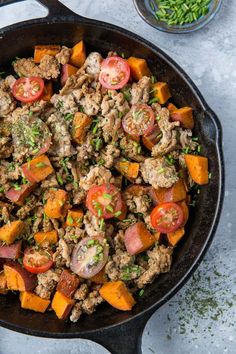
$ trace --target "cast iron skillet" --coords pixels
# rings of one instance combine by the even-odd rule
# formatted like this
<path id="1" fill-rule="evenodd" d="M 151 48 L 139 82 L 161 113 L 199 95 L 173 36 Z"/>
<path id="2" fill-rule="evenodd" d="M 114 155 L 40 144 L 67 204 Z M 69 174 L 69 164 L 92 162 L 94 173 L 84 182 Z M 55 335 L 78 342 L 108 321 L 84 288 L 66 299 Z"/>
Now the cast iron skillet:
<path id="1" fill-rule="evenodd" d="M 148 286 L 132 312 L 121 312 L 106 304 L 101 305 L 97 311 L 92 316 L 85 316 L 76 324 L 58 320 L 52 312 L 43 315 L 20 309 L 18 295 L 0 296 L 0 325 L 12 330 L 36 336 L 62 338 L 85 338 L 93 340 L 105 346 L 114 354 L 134 354 L 141 353 L 141 339 L 143 328 L 153 312 L 174 295 L 187 280 L 200 263 L 212 240 L 218 223 L 223 200 L 224 172 L 221 142 L 222 138 L 221 128 L 218 118 L 210 109 L 193 83 L 178 65 L 157 47 L 136 35 L 118 27 L 105 23 L 93 20 L 89 20 L 75 14 L 56 0 L 36 0 L 48 8 L 49 12 L 46 18 L 27 21 L 7 27 L 0 31 L 0 66 L 3 71 L 15 56 L 26 57 L 32 55 L 34 44 L 64 44 L 70 46 L 84 38 L 88 51 L 95 50 L 105 54 L 110 50 L 122 52 L 127 56 L 131 55 L 146 58 L 153 72 L 162 81 L 167 81 L 170 85 L 175 103 L 180 106 L 191 105 L 194 109 L 196 120 L 195 132 L 200 138 L 203 154 L 208 156 L 212 178 L 209 184 L 201 188 L 196 208 L 192 211 L 192 217 L 188 224 L 187 236 L 175 251 L 173 264 L 170 272 L 161 276 L 152 284 Z M 17 2 L 13 0 L 0 1 L 0 5 Z"/>

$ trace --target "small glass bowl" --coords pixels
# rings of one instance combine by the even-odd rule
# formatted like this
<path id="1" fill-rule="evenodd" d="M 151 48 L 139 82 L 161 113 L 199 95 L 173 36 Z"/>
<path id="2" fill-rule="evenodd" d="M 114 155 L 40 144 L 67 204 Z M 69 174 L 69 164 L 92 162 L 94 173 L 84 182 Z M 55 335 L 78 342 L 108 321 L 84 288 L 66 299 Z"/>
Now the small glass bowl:
<path id="1" fill-rule="evenodd" d="M 209 6 L 209 11 L 206 15 L 199 18 L 198 20 L 191 23 L 180 25 L 168 25 L 166 22 L 158 21 L 154 15 L 155 11 L 152 10 L 150 4 L 150 0 L 133 0 L 136 9 L 139 15 L 149 24 L 155 28 L 161 31 L 180 34 L 183 33 L 189 33 L 197 30 L 202 28 L 206 25 L 212 20 L 219 10 L 223 0 L 212 0 Z M 151 1 L 155 4 L 155 0 Z M 157 5 L 156 8 L 157 10 Z"/>

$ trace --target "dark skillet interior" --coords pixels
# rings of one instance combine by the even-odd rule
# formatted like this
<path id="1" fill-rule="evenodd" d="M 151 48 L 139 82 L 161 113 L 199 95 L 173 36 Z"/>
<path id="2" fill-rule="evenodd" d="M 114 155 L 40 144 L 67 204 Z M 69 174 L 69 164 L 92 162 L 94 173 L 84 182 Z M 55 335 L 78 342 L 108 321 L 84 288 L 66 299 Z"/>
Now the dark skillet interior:
<path id="1" fill-rule="evenodd" d="M 204 106 L 199 99 L 198 94 L 180 71 L 160 53 L 151 49 L 131 35 L 127 35 L 111 28 L 107 25 L 98 25 L 90 22 L 80 24 L 71 23 L 35 24 L 16 29 L 6 34 L 4 39 L 0 41 L 1 63 L 1 71 L 8 68 L 11 61 L 15 56 L 27 57 L 32 55 L 34 44 L 62 44 L 71 46 L 82 38 L 86 41 L 87 51 L 95 50 L 105 54 L 110 50 L 124 52 L 126 56 L 131 55 L 146 58 L 153 73 L 157 75 L 159 81 L 167 81 L 170 86 L 175 103 L 180 106 L 189 105 L 193 107 L 195 114 L 195 135 L 199 135 L 202 148 L 202 153 L 208 156 L 212 178 L 209 184 L 201 188 L 201 192 L 198 196 L 197 207 L 192 210 L 192 215 L 187 228 L 186 236 L 175 251 L 173 265 L 170 272 L 159 277 L 154 283 L 147 287 L 142 298 L 141 297 L 131 313 L 125 313 L 117 311 L 107 304 L 102 304 L 92 316 L 83 316 L 77 324 L 60 322 L 53 313 L 39 314 L 20 309 L 18 295 L 0 296 L 0 322 L 3 326 L 28 333 L 45 336 L 73 337 L 85 332 L 121 323 L 146 310 L 154 305 L 159 306 L 172 295 L 175 288 L 179 287 L 179 282 L 190 273 L 190 269 L 198 263 L 200 257 L 210 240 L 220 202 L 221 187 L 221 170 L 219 152 L 216 141 L 218 136 L 216 125 L 212 119 L 204 113 Z"/>

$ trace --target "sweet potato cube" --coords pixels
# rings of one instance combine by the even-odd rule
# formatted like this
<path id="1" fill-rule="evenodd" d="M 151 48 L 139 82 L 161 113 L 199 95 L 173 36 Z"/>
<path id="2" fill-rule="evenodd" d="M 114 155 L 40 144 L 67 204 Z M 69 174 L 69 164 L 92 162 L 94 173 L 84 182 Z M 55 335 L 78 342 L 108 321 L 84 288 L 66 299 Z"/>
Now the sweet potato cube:
<path id="1" fill-rule="evenodd" d="M 57 243 L 58 239 L 58 234 L 56 230 L 50 230 L 52 231 L 42 232 L 38 232 L 34 234 L 34 238 L 37 244 L 42 245 L 52 245 Z"/>
<path id="2" fill-rule="evenodd" d="M 60 52 L 61 48 L 59 45 L 36 45 L 34 51 L 34 62 L 38 64 L 45 55 L 55 56 L 56 54 Z"/>
<path id="3" fill-rule="evenodd" d="M 92 118 L 83 113 L 79 112 L 77 112 L 74 116 L 72 127 L 72 134 L 73 140 L 79 144 L 82 144 L 85 137 L 86 133 L 90 126 L 92 122 Z"/>
<path id="4" fill-rule="evenodd" d="M 35 188 L 36 186 L 36 184 L 28 183 L 27 184 L 23 184 L 18 187 L 20 188 L 16 190 L 14 187 L 8 190 L 5 195 L 10 201 L 18 205 L 23 205 L 25 201 L 25 200 Z"/>
<path id="5" fill-rule="evenodd" d="M 155 242 L 156 240 L 154 236 L 150 233 L 143 222 L 137 222 L 126 229 L 124 237 L 124 242 L 128 253 L 132 255 L 135 255 L 145 251 L 151 247 Z"/>
<path id="6" fill-rule="evenodd" d="M 83 222 L 83 216 L 84 214 L 82 210 L 81 209 L 75 210 L 77 209 L 69 209 L 68 212 L 66 220 L 66 225 L 68 226 L 81 227 Z"/>
<path id="7" fill-rule="evenodd" d="M 152 151 L 152 148 L 159 142 L 162 137 L 162 134 L 160 129 L 158 125 L 156 124 L 148 135 L 143 135 L 142 137 L 142 141 L 144 145 L 148 150 Z"/>
<path id="8" fill-rule="evenodd" d="M 168 188 L 157 188 L 159 189 L 150 188 L 149 193 L 149 194 L 155 205 L 165 202 L 178 202 L 183 200 L 186 199 L 186 194 L 187 196 L 185 185 L 183 179 L 180 178 L 172 187 Z"/>
<path id="9" fill-rule="evenodd" d="M 44 208 L 45 215 L 49 218 L 60 218 L 65 216 L 67 212 L 69 206 L 67 201 L 68 197 L 68 196 L 67 192 L 61 189 L 55 190 L 51 189 L 50 192 L 49 197 Z"/>
<path id="10" fill-rule="evenodd" d="M 171 96 L 171 94 L 167 83 L 165 82 L 157 82 L 152 85 L 153 95 L 153 97 L 158 99 L 158 102 L 161 104 L 165 104 Z"/>
<path id="11" fill-rule="evenodd" d="M 0 241 L 2 241 L 9 245 L 10 244 L 12 244 L 15 240 L 22 232 L 24 228 L 24 222 L 20 220 L 18 220 L 16 221 L 11 222 L 8 224 L 6 224 L 0 228 Z"/>
<path id="12" fill-rule="evenodd" d="M 59 319 L 66 319 L 69 315 L 72 308 L 75 302 L 75 301 L 67 297 L 58 291 L 57 290 L 53 298 L 52 303 L 51 305 L 56 314 Z"/>
<path id="13" fill-rule="evenodd" d="M 64 64 L 62 67 L 61 84 L 63 86 L 64 86 L 68 78 L 69 77 L 75 74 L 78 70 L 78 68 L 70 64 Z"/>
<path id="14" fill-rule="evenodd" d="M 29 291 L 34 289 L 37 284 L 37 277 L 36 275 L 29 272 L 24 268 L 17 262 L 8 262 L 4 264 L 3 269 L 4 267 L 4 273 L 6 277 L 7 281 L 7 287 L 9 290 L 24 291 Z"/>
<path id="15" fill-rule="evenodd" d="M 108 278 L 106 274 L 105 273 L 105 266 L 101 271 L 92 277 L 90 278 L 90 282 L 91 281 L 97 284 L 103 284 L 107 282 L 108 282 Z"/>
<path id="16" fill-rule="evenodd" d="M 186 154 L 184 156 L 187 167 L 190 175 L 194 182 L 200 185 L 203 185 L 208 183 L 209 182 L 208 171 L 208 158 L 201 156 Z"/>
<path id="17" fill-rule="evenodd" d="M 127 60 L 128 63 L 130 67 L 131 72 L 131 76 L 137 81 L 141 79 L 144 76 L 151 76 L 151 73 L 149 68 L 145 59 L 134 57 L 129 57 Z"/>
<path id="18" fill-rule="evenodd" d="M 45 101 L 50 101 L 51 98 L 53 94 L 53 86 L 51 81 L 47 82 L 46 81 L 44 88 L 43 95 L 42 93 L 41 99 Z"/>
<path id="19" fill-rule="evenodd" d="M 137 178 L 139 171 L 139 163 L 126 161 L 117 161 L 115 164 L 115 168 L 123 175 L 128 179 L 132 181 Z"/>
<path id="20" fill-rule="evenodd" d="M 21 167 L 23 174 L 28 181 L 32 183 L 37 183 L 43 180 L 54 171 L 49 159 L 46 155 L 41 155 L 22 165 Z"/>
<path id="21" fill-rule="evenodd" d="M 40 297 L 34 293 L 32 292 L 24 291 L 20 293 L 21 308 L 26 309 L 32 310 L 36 312 L 44 313 L 47 309 L 50 303 L 50 300 L 47 300 Z"/>
<path id="22" fill-rule="evenodd" d="M 174 247 L 174 246 L 178 245 L 177 244 L 181 239 L 184 235 L 185 234 L 185 230 L 184 227 L 182 227 L 173 232 L 167 234 L 167 238 L 169 243 L 170 243 L 170 245 Z"/>
<path id="23" fill-rule="evenodd" d="M 22 244 L 22 240 L 19 241 L 14 243 L 10 245 L 0 245 L 0 258 L 11 259 L 16 259 L 20 257 Z"/>
<path id="24" fill-rule="evenodd" d="M 124 282 L 120 281 L 115 281 L 113 282 L 108 282 L 103 285 L 100 289 L 99 292 L 102 298 L 107 301 L 110 305 L 120 310 L 126 311 L 130 311 L 135 303 L 136 303 L 132 295 L 129 291 Z"/>
<path id="25" fill-rule="evenodd" d="M 183 107 L 176 110 L 171 113 L 170 117 L 172 121 L 179 121 L 182 127 L 188 129 L 192 129 L 194 128 L 194 124 L 193 111 L 191 107 Z"/>
<path id="26" fill-rule="evenodd" d="M 167 108 L 169 111 L 171 113 L 179 109 L 172 103 L 169 103 L 167 106 Z"/>
<path id="27" fill-rule="evenodd" d="M 84 63 L 86 59 L 86 53 L 85 46 L 83 40 L 80 41 L 80 42 L 75 45 L 72 49 L 72 51 L 70 59 L 70 63 L 75 66 L 77 67 L 81 67 Z"/>
<path id="28" fill-rule="evenodd" d="M 0 294 L 4 294 L 3 295 L 7 294 L 8 290 L 7 289 L 7 282 L 5 274 L 2 272 L 0 272 Z"/>
<path id="29" fill-rule="evenodd" d="M 69 271 L 65 269 L 64 269 L 60 276 L 59 283 L 58 281 L 57 287 L 57 291 L 58 291 L 64 295 L 69 298 L 72 298 L 80 282 L 80 281 L 77 275 L 73 274 Z"/>

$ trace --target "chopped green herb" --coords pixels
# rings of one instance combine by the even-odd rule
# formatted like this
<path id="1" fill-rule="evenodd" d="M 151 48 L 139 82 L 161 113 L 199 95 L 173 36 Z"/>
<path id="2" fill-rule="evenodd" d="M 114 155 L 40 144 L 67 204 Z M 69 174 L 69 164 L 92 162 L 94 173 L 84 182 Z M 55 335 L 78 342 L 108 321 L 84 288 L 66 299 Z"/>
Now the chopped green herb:
<path id="1" fill-rule="evenodd" d="M 74 221 L 72 216 L 70 214 L 67 218 L 67 222 L 68 221 L 70 225 L 72 225 Z"/>
<path id="2" fill-rule="evenodd" d="M 121 211 L 118 211 L 115 213 L 114 214 L 115 217 L 119 217 L 122 213 Z"/>
<path id="3" fill-rule="evenodd" d="M 36 165 L 37 168 L 42 168 L 48 166 L 43 162 L 38 162 Z"/>
<path id="4" fill-rule="evenodd" d="M 160 174 L 165 172 L 165 168 L 161 168 L 156 172 L 160 173 Z"/>
<path id="5" fill-rule="evenodd" d="M 99 164 L 97 165 L 104 165 L 105 161 L 104 159 L 100 159 L 97 163 Z"/>
<path id="6" fill-rule="evenodd" d="M 159 100 L 156 96 L 155 98 L 150 99 L 148 103 L 150 105 L 154 103 L 159 102 Z"/>
<path id="7" fill-rule="evenodd" d="M 213 173 L 209 172 L 208 177 L 210 180 L 212 178 L 212 174 Z"/>
<path id="8" fill-rule="evenodd" d="M 106 199 L 112 200 L 112 195 L 108 193 L 103 193 L 103 197 Z"/>
<path id="9" fill-rule="evenodd" d="M 144 289 L 142 289 L 138 292 L 140 293 L 138 294 L 140 297 L 143 296 L 144 292 Z"/>
<path id="10" fill-rule="evenodd" d="M 151 83 L 153 84 L 157 82 L 156 76 L 154 75 L 152 75 L 151 78 Z"/>
<path id="11" fill-rule="evenodd" d="M 99 226 L 100 230 L 103 230 L 105 223 L 104 219 L 102 218 L 100 221 Z"/>
<path id="12" fill-rule="evenodd" d="M 4 192 L 4 187 L 0 185 L 0 193 Z"/>
<path id="13" fill-rule="evenodd" d="M 57 180 L 59 184 L 59 185 L 63 185 L 63 181 L 61 176 L 57 174 Z"/>
<path id="14" fill-rule="evenodd" d="M 33 111 L 29 111 L 29 115 L 28 113 L 29 117 L 32 117 L 34 113 Z"/>
<path id="15" fill-rule="evenodd" d="M 106 210 L 110 211 L 112 213 L 114 210 L 112 206 L 111 205 L 107 205 L 106 208 Z"/>
<path id="16" fill-rule="evenodd" d="M 64 117 L 65 120 L 67 121 L 71 121 L 73 119 L 74 115 L 71 113 L 67 113 Z"/>
<path id="17" fill-rule="evenodd" d="M 21 186 L 17 183 L 14 183 L 13 185 L 15 190 L 21 190 Z"/>

